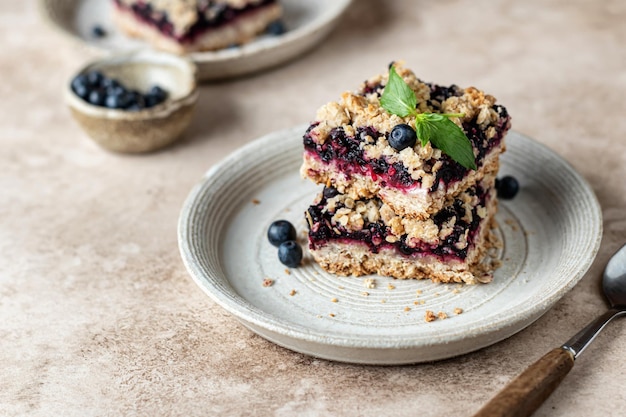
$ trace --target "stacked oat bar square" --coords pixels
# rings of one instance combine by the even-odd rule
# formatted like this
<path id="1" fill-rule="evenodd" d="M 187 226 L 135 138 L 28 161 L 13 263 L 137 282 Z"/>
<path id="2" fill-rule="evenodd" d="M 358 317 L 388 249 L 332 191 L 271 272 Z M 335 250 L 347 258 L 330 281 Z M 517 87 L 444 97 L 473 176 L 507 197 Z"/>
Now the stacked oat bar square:
<path id="1" fill-rule="evenodd" d="M 499 167 L 499 156 L 505 149 L 504 138 L 510 126 L 510 118 L 505 108 L 497 104 L 495 98 L 472 87 L 463 89 L 453 85 L 448 87 L 422 82 L 410 70 L 394 64 L 396 72 L 416 95 L 416 113 L 458 114 L 462 116 L 451 118 L 462 130 L 472 146 L 476 169 L 465 168 L 429 142 L 424 145 L 418 140 L 414 145 L 399 151 L 390 145 L 389 136 L 395 126 L 412 123 L 411 116 L 403 117 L 387 112 L 380 102 L 391 73 L 377 76 L 366 81 L 356 93 L 343 93 L 340 101 L 326 104 L 318 110 L 316 118 L 304 135 L 304 154 L 301 175 L 325 186 L 305 214 L 309 227 L 309 248 L 315 260 L 327 271 L 342 275 L 376 274 L 404 279 L 430 279 L 435 282 L 489 282 L 493 271 L 486 259 L 487 252 L 498 243 L 493 234 L 497 201 L 494 184 Z"/>

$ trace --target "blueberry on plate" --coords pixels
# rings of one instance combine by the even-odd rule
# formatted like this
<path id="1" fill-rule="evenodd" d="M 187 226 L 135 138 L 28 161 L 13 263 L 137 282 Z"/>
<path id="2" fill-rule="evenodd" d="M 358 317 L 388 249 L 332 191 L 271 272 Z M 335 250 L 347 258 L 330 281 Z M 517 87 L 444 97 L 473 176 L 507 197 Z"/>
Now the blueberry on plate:
<path id="1" fill-rule="evenodd" d="M 99 25 L 95 25 L 92 29 L 91 31 L 93 36 L 97 38 L 101 38 L 106 36 L 107 34 L 105 30 Z"/>
<path id="2" fill-rule="evenodd" d="M 267 235 L 269 242 L 274 246 L 278 247 L 283 243 L 289 241 L 295 241 L 297 236 L 296 231 L 293 225 L 289 222 L 285 220 L 277 220 L 271 224 L 268 230 Z"/>
<path id="3" fill-rule="evenodd" d="M 511 176 L 505 176 L 500 179 L 496 179 L 496 183 L 495 185 L 497 192 L 498 197 L 506 200 L 514 198 L 517 194 L 520 188 L 519 183 L 515 177 Z"/>
<path id="4" fill-rule="evenodd" d="M 407 124 L 399 124 L 394 127 L 391 132 L 388 139 L 390 146 L 394 148 L 395 150 L 400 151 L 406 148 L 415 146 L 417 140 L 417 136 L 415 130 Z"/>
<path id="5" fill-rule="evenodd" d="M 267 26 L 266 33 L 270 35 L 279 36 L 285 33 L 286 29 L 284 23 L 280 20 L 278 20 L 271 23 Z"/>
<path id="6" fill-rule="evenodd" d="M 298 267 L 302 261 L 303 255 L 302 249 L 298 243 L 292 240 L 284 242 L 278 247 L 278 255 L 280 262 L 289 267 L 294 268 Z"/>

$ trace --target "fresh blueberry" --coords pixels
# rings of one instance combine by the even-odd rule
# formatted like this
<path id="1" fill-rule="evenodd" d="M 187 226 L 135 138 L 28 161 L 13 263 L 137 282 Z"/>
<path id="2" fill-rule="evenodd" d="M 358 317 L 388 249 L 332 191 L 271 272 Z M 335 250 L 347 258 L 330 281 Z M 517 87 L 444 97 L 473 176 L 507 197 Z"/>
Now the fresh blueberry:
<path id="1" fill-rule="evenodd" d="M 121 87 L 121 85 L 119 81 L 113 78 L 111 78 L 105 77 L 102 81 L 101 85 L 108 90 L 109 89 L 113 89 Z"/>
<path id="2" fill-rule="evenodd" d="M 283 34 L 287 31 L 284 24 L 280 19 L 269 24 L 266 30 L 266 33 L 270 35 L 278 36 Z"/>
<path id="3" fill-rule="evenodd" d="M 109 108 L 116 109 L 120 107 L 119 104 L 119 97 L 121 96 L 115 95 L 107 95 L 105 99 L 105 106 Z"/>
<path id="4" fill-rule="evenodd" d="M 73 90 L 78 96 L 86 100 L 90 92 L 89 88 L 85 85 L 82 85 L 75 87 Z"/>
<path id="5" fill-rule="evenodd" d="M 285 265 L 292 268 L 295 268 L 299 266 L 302 260 L 303 254 L 302 249 L 298 243 L 292 240 L 284 242 L 278 247 L 278 256 L 280 261 Z"/>
<path id="6" fill-rule="evenodd" d="M 107 33 L 101 26 L 97 25 L 95 25 L 92 29 L 92 35 L 97 38 L 101 38 L 106 36 L 107 34 Z"/>
<path id="7" fill-rule="evenodd" d="M 90 92 L 88 98 L 89 103 L 90 103 L 97 106 L 103 106 L 105 103 L 105 92 L 99 89 L 95 89 Z"/>
<path id="8" fill-rule="evenodd" d="M 496 188 L 498 197 L 504 199 L 513 199 L 517 194 L 520 188 L 517 179 L 512 176 L 505 176 L 500 179 L 496 179 Z"/>
<path id="9" fill-rule="evenodd" d="M 109 96 L 120 96 L 127 95 L 127 90 L 121 85 L 117 86 L 111 87 L 106 88 L 106 94 Z"/>
<path id="10" fill-rule="evenodd" d="M 128 104 L 128 96 L 125 94 L 117 94 L 113 95 L 108 93 L 105 100 L 105 106 L 112 109 L 124 109 Z"/>
<path id="11" fill-rule="evenodd" d="M 84 74 L 80 74 L 73 79 L 71 83 L 71 87 L 74 92 L 80 97 L 86 99 L 90 91 L 88 85 L 87 79 Z"/>
<path id="12" fill-rule="evenodd" d="M 153 96 L 149 95 L 146 95 L 144 98 L 146 108 L 150 108 L 155 106 L 159 104 L 159 102 L 157 98 Z"/>
<path id="13" fill-rule="evenodd" d="M 296 231 L 293 225 L 289 222 L 285 220 L 277 220 L 271 224 L 268 230 L 267 235 L 269 242 L 274 246 L 278 246 L 287 241 L 291 241 L 295 240 L 297 236 Z"/>
<path id="14" fill-rule="evenodd" d="M 126 107 L 128 110 L 135 111 L 143 110 L 145 107 L 145 101 L 143 95 L 142 95 L 136 91 L 129 91 L 127 95 L 128 99 L 127 105 Z"/>
<path id="15" fill-rule="evenodd" d="M 105 78 L 103 74 L 101 72 L 97 71 L 92 71 L 88 73 L 87 72 L 86 78 L 89 85 L 89 86 L 94 87 L 99 87 L 103 84 L 102 83 Z"/>
<path id="16" fill-rule="evenodd" d="M 72 88 L 75 88 L 79 86 L 85 86 L 88 84 L 86 75 L 84 74 L 80 74 L 78 75 L 72 79 L 71 84 Z"/>
<path id="17" fill-rule="evenodd" d="M 398 151 L 400 151 L 406 148 L 415 146 L 417 138 L 415 130 L 406 124 L 399 124 L 394 127 L 391 132 L 389 136 L 389 145 Z"/>
<path id="18" fill-rule="evenodd" d="M 167 92 L 158 86 L 153 86 L 149 91 L 144 97 L 146 107 L 152 107 L 157 105 L 165 101 L 167 97 Z"/>
<path id="19" fill-rule="evenodd" d="M 164 101 L 167 97 L 167 92 L 159 86 L 155 85 L 149 90 L 148 94 L 157 98 L 161 101 Z"/>

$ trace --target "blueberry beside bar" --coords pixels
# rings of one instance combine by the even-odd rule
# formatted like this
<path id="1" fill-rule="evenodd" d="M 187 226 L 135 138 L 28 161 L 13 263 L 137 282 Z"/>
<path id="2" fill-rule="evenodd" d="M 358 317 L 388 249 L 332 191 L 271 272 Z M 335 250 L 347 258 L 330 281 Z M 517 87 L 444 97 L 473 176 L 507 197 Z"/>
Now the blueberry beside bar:
<path id="1" fill-rule="evenodd" d="M 419 142 L 414 146 L 399 151 L 390 146 L 389 136 L 395 126 L 411 123 L 411 116 L 403 117 L 388 113 L 381 105 L 381 97 L 388 80 L 387 74 L 374 77 L 366 81 L 357 92 L 345 92 L 339 101 L 326 104 L 318 110 L 316 118 L 304 136 L 304 161 L 300 174 L 320 184 L 330 185 L 354 199 L 378 197 L 400 216 L 424 219 L 437 212 L 457 195 L 486 176 L 494 174 L 499 168 L 499 156 L 505 149 L 504 138 L 510 126 L 510 118 L 505 108 L 496 103 L 496 98 L 472 87 L 462 89 L 455 85 L 443 86 L 420 81 L 411 70 L 395 64 L 396 71 L 417 96 L 417 113 L 460 114 L 464 116 L 451 118 L 463 131 L 472 144 L 477 170 L 464 168 L 430 143 L 422 146 Z"/>
<path id="2" fill-rule="evenodd" d="M 315 260 L 327 271 L 340 275 L 356 275 L 376 274 L 403 279 L 429 278 L 434 282 L 452 282 L 472 284 L 491 281 L 493 269 L 488 252 L 500 245 L 491 231 L 494 225 L 494 215 L 497 209 L 493 175 L 488 175 L 475 185 L 465 190 L 441 210 L 425 220 L 407 218 L 400 216 L 378 198 L 364 198 L 355 200 L 331 187 L 326 187 L 305 213 L 309 228 L 309 249 Z"/>
<path id="3" fill-rule="evenodd" d="M 262 32 L 273 22 L 281 18 L 282 10 L 277 0 L 114 0 L 114 21 L 127 34 L 146 40 L 158 49 L 181 54 L 193 52 L 216 50 L 230 46 L 246 43 Z"/>

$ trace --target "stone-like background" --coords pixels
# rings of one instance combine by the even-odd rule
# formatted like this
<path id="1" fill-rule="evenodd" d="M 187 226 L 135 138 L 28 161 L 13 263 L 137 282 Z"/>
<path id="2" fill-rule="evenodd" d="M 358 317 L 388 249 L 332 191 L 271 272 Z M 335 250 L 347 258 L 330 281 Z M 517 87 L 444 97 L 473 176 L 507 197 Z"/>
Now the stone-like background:
<path id="1" fill-rule="evenodd" d="M 37 416 L 156 415 L 181 416 L 469 416 L 512 377 L 553 347 L 560 345 L 606 307 L 599 286 L 601 272 L 610 255 L 626 241 L 626 1 L 497 0 L 459 1 L 357 0 L 339 27 L 320 47 L 284 67 L 241 79 L 202 86 L 198 113 L 186 138 L 175 146 L 148 156 L 116 156 L 97 147 L 75 126 L 62 100 L 62 86 L 74 71 L 96 55 L 76 46 L 42 24 L 34 0 L 0 2 L 0 357 L 0 414 Z M 188 276 L 179 257 L 176 238 L 177 218 L 184 198 L 206 170 L 236 148 L 264 134 L 312 120 L 317 107 L 381 70 L 393 59 L 404 59 L 423 80 L 477 86 L 495 95 L 511 111 L 514 129 L 538 139 L 564 157 L 590 182 L 602 205 L 605 230 L 599 256 L 582 281 L 539 321 L 510 339 L 469 355 L 432 364 L 396 367 L 355 366 L 318 360 L 280 348 L 249 332 L 201 292 Z M 622 416 L 626 407 L 626 328 L 622 321 L 611 324 L 577 362 L 567 379 L 536 416 Z"/>

